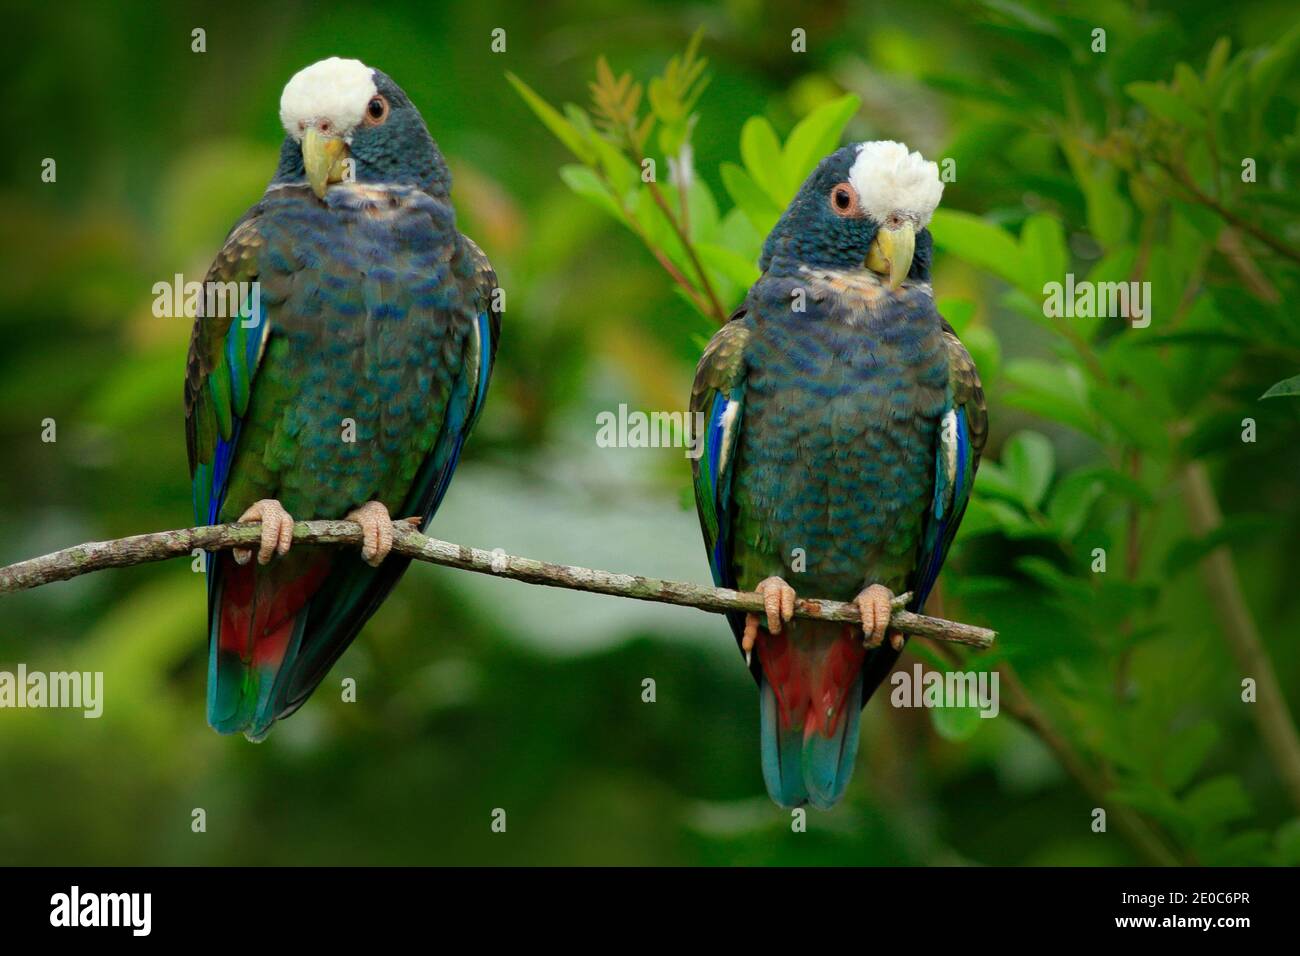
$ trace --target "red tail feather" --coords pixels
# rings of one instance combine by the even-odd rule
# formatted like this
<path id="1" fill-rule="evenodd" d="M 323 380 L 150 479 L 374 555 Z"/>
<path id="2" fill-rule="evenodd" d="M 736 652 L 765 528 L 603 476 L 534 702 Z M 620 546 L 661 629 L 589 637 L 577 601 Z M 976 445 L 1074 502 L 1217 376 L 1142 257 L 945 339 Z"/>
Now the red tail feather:
<path id="1" fill-rule="evenodd" d="M 778 703 L 780 724 L 783 731 L 798 727 L 808 736 L 819 733 L 828 738 L 833 736 L 848 709 L 859 703 L 847 699 L 861 669 L 865 654 L 860 627 L 846 624 L 831 636 L 809 623 L 786 627 L 780 634 L 760 633 L 757 649 L 764 675 L 772 687 Z"/>

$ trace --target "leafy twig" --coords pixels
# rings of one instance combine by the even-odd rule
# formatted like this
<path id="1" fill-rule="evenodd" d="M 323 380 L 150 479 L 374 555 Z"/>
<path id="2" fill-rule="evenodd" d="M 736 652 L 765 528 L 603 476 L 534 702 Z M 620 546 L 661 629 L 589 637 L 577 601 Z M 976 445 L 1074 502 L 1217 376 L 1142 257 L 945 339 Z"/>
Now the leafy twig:
<path id="1" fill-rule="evenodd" d="M 672 227 L 700 279 L 703 292 L 709 301 L 710 311 L 720 325 L 727 322 L 727 312 L 718 299 L 704 267 L 699 259 L 693 244 L 686 230 L 678 219 L 672 212 L 656 183 L 650 182 L 648 186 L 651 196 Z M 682 187 L 681 192 L 686 192 Z"/>
<path id="2" fill-rule="evenodd" d="M 1274 234 L 1262 228 L 1255 222 L 1236 213 L 1211 196 L 1202 191 L 1185 168 L 1157 159 L 1158 164 L 1170 175 L 1173 180 L 1187 192 L 1191 200 L 1208 208 L 1222 219 L 1243 232 L 1248 234 L 1278 254 L 1300 265 L 1300 249 L 1290 245 Z"/>
<path id="3" fill-rule="evenodd" d="M 1179 861 L 1155 828 L 1136 812 L 1127 807 L 1108 800 L 1109 785 L 1080 754 L 1068 739 L 1037 704 L 1010 665 L 1003 662 L 996 669 L 1000 677 L 1000 686 L 1006 690 L 1001 702 L 1003 709 L 1041 739 L 1069 774 L 1099 805 L 1106 806 L 1107 811 L 1136 850 L 1150 863 L 1161 866 L 1176 866 Z M 935 645 L 935 653 L 950 666 L 962 667 L 962 658 L 955 650 Z"/>

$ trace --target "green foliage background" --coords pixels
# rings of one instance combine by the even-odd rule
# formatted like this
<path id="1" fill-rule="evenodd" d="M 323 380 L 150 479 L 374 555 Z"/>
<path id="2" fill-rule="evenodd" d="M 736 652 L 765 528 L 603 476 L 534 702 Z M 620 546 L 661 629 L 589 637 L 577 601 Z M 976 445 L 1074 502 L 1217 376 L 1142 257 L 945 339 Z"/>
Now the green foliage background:
<path id="1" fill-rule="evenodd" d="M 961 666 L 1004 669 L 1004 714 L 994 720 L 869 705 L 856 777 L 845 803 L 798 834 L 762 793 L 754 690 L 719 617 L 415 567 L 309 704 L 260 746 L 215 735 L 204 725 L 204 584 L 184 561 L 103 573 L 5 598 L 0 605 L 0 668 L 103 670 L 107 700 L 101 720 L 58 711 L 0 711 L 0 863 L 1078 864 L 1300 862 L 1299 795 L 1240 687 L 1246 671 L 1230 651 L 1242 628 L 1221 616 L 1235 580 L 1293 713 L 1300 675 L 1300 597 L 1295 586 L 1300 400 L 1260 395 L 1300 371 L 1300 230 L 1296 227 L 1300 32 L 1292 3 L 957 2 L 646 4 L 387 3 L 28 5 L 7 11 L 4 89 L 9 139 L 0 157 L 0 564 L 77 542 L 189 524 L 180 389 L 189 323 L 151 315 L 152 284 L 204 272 L 229 226 L 260 193 L 276 162 L 278 92 L 292 72 L 326 55 L 355 56 L 388 72 L 416 101 L 453 168 L 460 223 L 491 255 L 508 295 L 503 345 L 488 407 L 433 531 L 442 538 L 561 561 L 704 582 L 708 576 L 680 451 L 595 448 L 596 412 L 683 408 L 696 358 L 716 324 L 693 250 L 723 311 L 739 303 L 764 231 L 813 162 L 842 139 L 896 138 L 956 167 L 935 222 L 937 295 L 978 361 L 990 396 L 991 444 L 944 586 L 943 612 L 1000 630 L 998 649 Z M 1065 276 L 1152 282 L 1152 324 L 1043 318 L 1042 286 Z M 687 143 L 695 175 L 684 205 L 667 173 Z M 641 153 L 656 159 L 668 216 L 636 174 Z M 341 678 L 357 678 L 359 702 L 340 701 Z M 493 28 L 507 29 L 507 52 L 488 51 Z M 57 183 L 40 182 L 43 158 L 57 159 Z M 685 204 L 689 250 L 671 226 Z M 1223 523 L 1188 520 L 1210 501 Z M 488 828 L 496 807 L 508 811 L 506 835 Z M 807 53 L 791 53 L 793 28 L 807 30 Z M 207 30 L 207 53 L 191 52 L 193 28 Z M 1109 810 L 1107 832 L 1092 832 L 1095 806 Z M 657 703 L 641 702 L 643 678 L 656 679 Z M 206 809 L 207 833 L 191 832 L 193 808 Z M 56 420 L 58 442 L 40 441 L 45 418 Z M 1255 159 L 1257 181 L 1242 182 L 1242 159 Z M 1107 572 L 1093 573 L 1094 548 L 1106 549 Z M 1093 29 L 1106 29 L 1106 52 L 1092 52 Z M 699 29 L 698 67 L 682 56 Z M 952 662 L 913 644 L 931 667 Z"/>

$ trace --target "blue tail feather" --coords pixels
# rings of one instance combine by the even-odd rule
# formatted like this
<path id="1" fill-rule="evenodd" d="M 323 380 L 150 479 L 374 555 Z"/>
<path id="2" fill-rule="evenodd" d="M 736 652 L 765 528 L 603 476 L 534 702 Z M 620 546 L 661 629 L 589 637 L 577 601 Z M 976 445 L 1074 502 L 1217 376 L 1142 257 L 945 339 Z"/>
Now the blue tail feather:
<path id="1" fill-rule="evenodd" d="M 793 727 L 785 732 L 780 729 L 779 707 L 774 690 L 766 678 L 762 676 L 760 693 L 761 745 L 763 776 L 770 798 L 783 808 L 795 808 L 807 802 L 808 796 L 801 767 L 802 727 Z"/>
<path id="2" fill-rule="evenodd" d="M 803 741 L 801 766 L 804 784 L 808 791 L 809 802 L 819 809 L 831 809 L 842 796 L 851 778 L 857 753 L 861 712 L 859 704 L 861 693 L 862 675 L 860 670 L 856 681 L 846 698 L 846 710 L 835 731 L 829 738 L 817 732 L 810 733 Z"/>

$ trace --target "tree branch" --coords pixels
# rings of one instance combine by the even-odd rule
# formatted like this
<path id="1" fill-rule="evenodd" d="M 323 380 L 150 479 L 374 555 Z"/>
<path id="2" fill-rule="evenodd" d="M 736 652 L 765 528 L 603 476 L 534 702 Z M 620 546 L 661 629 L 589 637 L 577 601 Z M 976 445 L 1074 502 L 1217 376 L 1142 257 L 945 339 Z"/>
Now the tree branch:
<path id="1" fill-rule="evenodd" d="M 1255 721 L 1265 747 L 1272 759 L 1293 805 L 1300 810 L 1300 738 L 1290 713 L 1285 695 L 1244 595 L 1233 557 L 1226 545 L 1220 545 L 1201 561 L 1208 595 L 1218 614 L 1223 635 L 1243 677 L 1256 680 L 1257 701 L 1246 709 Z M 1183 496 L 1187 507 L 1189 527 L 1196 536 L 1207 537 L 1222 527 L 1222 514 L 1205 465 L 1196 460 L 1188 464 L 1182 475 Z"/>
<path id="2" fill-rule="evenodd" d="M 1255 222 L 1234 212 L 1216 199 L 1202 191 L 1185 167 L 1157 159 L 1157 163 L 1168 173 L 1174 181 L 1188 192 L 1192 201 L 1204 205 L 1226 222 L 1256 239 L 1276 253 L 1300 264 L 1300 250 L 1290 245 Z"/>
<path id="3" fill-rule="evenodd" d="M 1008 693 L 1001 699 L 1004 710 L 1038 737 L 1052 751 L 1063 768 L 1099 806 L 1107 808 L 1107 813 L 1118 823 L 1120 830 L 1133 846 L 1148 862 L 1158 866 L 1175 866 L 1181 861 L 1168 847 L 1159 830 L 1133 809 L 1110 799 L 1111 785 L 1085 759 L 1067 737 L 1035 702 L 1029 691 L 1011 666 L 1004 662 L 996 668 Z M 937 644 L 933 649 L 939 659 L 954 668 L 964 668 L 964 658 L 952 649 Z"/>
<path id="4" fill-rule="evenodd" d="M 421 561 L 535 584 L 697 608 L 716 613 L 731 611 L 763 613 L 764 605 L 759 594 L 557 564 L 463 546 L 422 535 L 404 521 L 394 522 L 394 552 Z M 0 568 L 0 594 L 19 591 L 109 568 L 131 566 L 192 554 L 195 549 L 214 550 L 255 546 L 260 540 L 260 524 L 244 523 L 201 527 L 144 534 L 109 541 L 87 543 Z M 997 637 L 993 630 L 904 611 L 907 595 L 897 598 L 889 627 L 905 634 L 982 648 L 989 648 Z M 294 524 L 294 543 L 304 545 L 361 545 L 361 526 L 351 521 L 309 521 Z M 799 599 L 795 609 L 796 617 L 856 623 L 861 614 L 854 604 L 829 600 Z"/>

